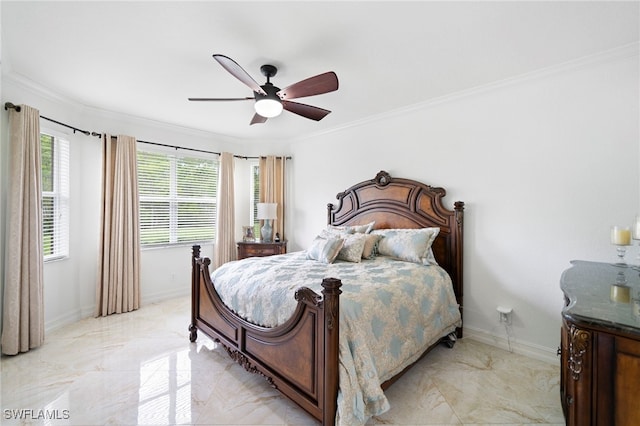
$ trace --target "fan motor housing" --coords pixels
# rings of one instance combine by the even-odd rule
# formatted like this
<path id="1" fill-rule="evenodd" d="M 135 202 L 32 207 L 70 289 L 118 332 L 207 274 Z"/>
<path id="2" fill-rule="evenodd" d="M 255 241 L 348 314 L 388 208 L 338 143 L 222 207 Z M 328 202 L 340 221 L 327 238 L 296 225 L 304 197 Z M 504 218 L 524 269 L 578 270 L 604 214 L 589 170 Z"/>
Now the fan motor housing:
<path id="1" fill-rule="evenodd" d="M 264 64 L 266 65 L 262 65 L 260 69 L 262 74 L 268 79 L 276 75 L 277 73 L 277 67 L 274 66 L 269 64 Z"/>
<path id="2" fill-rule="evenodd" d="M 281 101 L 281 100 L 277 94 L 277 93 L 281 89 L 277 87 L 270 83 L 265 84 L 260 87 L 265 91 L 266 95 L 263 95 L 257 92 L 254 92 L 255 97 L 256 101 L 263 99 L 271 99 L 279 101 Z"/>

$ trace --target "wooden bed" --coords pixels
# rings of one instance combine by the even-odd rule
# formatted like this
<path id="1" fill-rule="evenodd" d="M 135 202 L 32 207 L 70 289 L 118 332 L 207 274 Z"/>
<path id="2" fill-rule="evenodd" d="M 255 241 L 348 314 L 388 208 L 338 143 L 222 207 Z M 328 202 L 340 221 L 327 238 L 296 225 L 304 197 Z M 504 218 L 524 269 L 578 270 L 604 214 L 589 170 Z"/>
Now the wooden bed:
<path id="1" fill-rule="evenodd" d="M 200 257 L 200 247 L 195 245 L 192 252 L 192 315 L 189 329 L 191 342 L 195 341 L 199 329 L 224 347 L 228 354 L 248 371 L 260 374 L 273 386 L 325 425 L 333 425 L 335 421 L 339 381 L 338 362 L 339 311 L 341 280 L 334 278 L 323 279 L 321 295 L 307 288 L 300 288 L 294 293 L 297 304 L 294 314 L 286 323 L 274 328 L 264 328 L 245 321 L 224 305 L 216 291 L 210 277 L 210 259 Z M 440 227 L 440 232 L 432 246 L 437 261 L 451 276 L 456 297 L 462 313 L 463 299 L 463 202 L 455 201 L 453 210 L 446 209 L 441 200 L 447 192 L 442 188 L 434 187 L 412 180 L 391 177 L 387 172 L 381 171 L 372 179 L 357 184 L 337 195 L 338 205 L 328 204 L 328 225 L 356 225 L 375 221 L 375 229 Z M 384 390 L 407 371 L 409 367 L 381 385 Z M 457 328 L 456 335 L 462 338 L 462 328 Z"/>

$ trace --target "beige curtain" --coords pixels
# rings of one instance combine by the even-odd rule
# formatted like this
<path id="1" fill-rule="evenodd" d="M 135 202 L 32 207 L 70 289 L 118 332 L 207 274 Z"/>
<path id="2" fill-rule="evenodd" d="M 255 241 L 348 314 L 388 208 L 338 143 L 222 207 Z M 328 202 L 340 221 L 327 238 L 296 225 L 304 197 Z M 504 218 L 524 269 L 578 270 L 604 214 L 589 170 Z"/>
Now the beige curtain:
<path id="1" fill-rule="evenodd" d="M 44 341 L 43 257 L 42 244 L 42 214 L 41 205 L 42 199 L 39 110 L 21 104 L 21 111 L 9 110 L 9 137 L 10 151 L 8 204 L 3 309 L 2 354 L 14 355 L 42 345 Z"/>
<path id="2" fill-rule="evenodd" d="M 235 222 L 234 189 L 234 158 L 232 154 L 225 152 L 220 155 L 219 179 L 217 190 L 217 203 L 216 232 L 215 259 L 214 266 L 218 267 L 227 262 L 236 259 Z"/>
<path id="3" fill-rule="evenodd" d="M 284 232 L 285 226 L 285 219 L 284 215 L 285 207 L 285 157 L 266 156 L 260 158 L 259 166 L 260 174 L 260 202 L 277 203 L 277 219 L 273 221 L 273 235 L 279 233 L 281 240 L 285 240 Z"/>
<path id="4" fill-rule="evenodd" d="M 136 150 L 136 138 L 121 135 L 116 138 L 103 134 L 102 195 L 100 241 L 96 298 L 97 302 L 95 316 L 101 316 L 132 311 L 138 309 L 140 304 L 140 247 Z"/>

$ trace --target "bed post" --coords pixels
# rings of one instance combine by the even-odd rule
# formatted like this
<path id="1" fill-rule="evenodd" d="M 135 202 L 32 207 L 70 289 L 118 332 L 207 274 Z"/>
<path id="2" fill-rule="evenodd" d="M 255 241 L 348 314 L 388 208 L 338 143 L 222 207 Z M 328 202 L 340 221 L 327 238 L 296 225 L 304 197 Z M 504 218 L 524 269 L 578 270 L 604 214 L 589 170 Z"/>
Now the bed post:
<path id="1" fill-rule="evenodd" d="M 324 370 L 323 415 L 322 424 L 325 426 L 334 426 L 337 408 L 337 398 L 339 382 L 339 311 L 339 295 L 343 292 L 339 289 L 342 285 L 341 280 L 334 278 L 325 278 L 322 282 L 323 291 L 322 289 L 324 309 Z"/>
<path id="2" fill-rule="evenodd" d="M 456 295 L 459 306 L 461 317 L 462 320 L 464 306 L 463 301 L 463 233 L 464 211 L 464 202 L 460 201 L 456 201 L 454 204 L 455 226 L 455 238 L 456 244 L 454 256 L 455 256 L 455 265 L 454 265 L 456 272 L 455 281 Z M 463 328 L 459 327 L 456 331 L 457 338 L 463 338 Z"/>
<path id="3" fill-rule="evenodd" d="M 199 273 L 200 269 L 197 261 L 200 257 L 200 245 L 192 245 L 192 284 L 191 307 L 191 323 L 189 327 L 189 338 L 191 342 L 195 342 L 197 338 L 196 316 L 197 310 L 199 304 L 198 300 L 199 296 Z"/>

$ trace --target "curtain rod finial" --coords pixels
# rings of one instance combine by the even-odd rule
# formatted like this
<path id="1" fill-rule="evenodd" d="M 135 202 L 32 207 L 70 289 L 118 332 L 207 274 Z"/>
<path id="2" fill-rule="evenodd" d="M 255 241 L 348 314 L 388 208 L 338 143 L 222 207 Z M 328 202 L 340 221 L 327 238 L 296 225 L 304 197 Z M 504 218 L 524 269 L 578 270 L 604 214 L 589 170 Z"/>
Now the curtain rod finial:
<path id="1" fill-rule="evenodd" d="M 17 106 L 10 102 L 6 102 L 4 106 L 4 108 L 5 110 L 12 109 L 16 110 L 18 112 L 22 111 L 20 106 Z"/>

